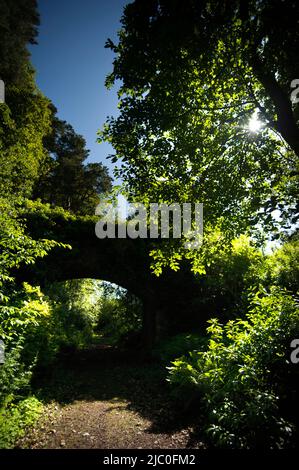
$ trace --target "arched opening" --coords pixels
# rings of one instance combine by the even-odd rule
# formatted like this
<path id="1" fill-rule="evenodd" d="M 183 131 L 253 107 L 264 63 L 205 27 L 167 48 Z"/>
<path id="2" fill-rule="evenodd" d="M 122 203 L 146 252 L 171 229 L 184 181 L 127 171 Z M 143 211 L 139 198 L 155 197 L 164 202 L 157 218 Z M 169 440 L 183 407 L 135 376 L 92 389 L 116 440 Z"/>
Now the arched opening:
<path id="1" fill-rule="evenodd" d="M 55 353 L 84 349 L 106 347 L 110 346 L 119 347 L 126 347 L 138 340 L 143 325 L 143 306 L 141 300 L 122 286 L 106 281 L 88 278 L 79 278 L 49 283 L 44 286 L 43 290 L 50 305 L 51 312 L 52 336 L 54 335 Z"/>

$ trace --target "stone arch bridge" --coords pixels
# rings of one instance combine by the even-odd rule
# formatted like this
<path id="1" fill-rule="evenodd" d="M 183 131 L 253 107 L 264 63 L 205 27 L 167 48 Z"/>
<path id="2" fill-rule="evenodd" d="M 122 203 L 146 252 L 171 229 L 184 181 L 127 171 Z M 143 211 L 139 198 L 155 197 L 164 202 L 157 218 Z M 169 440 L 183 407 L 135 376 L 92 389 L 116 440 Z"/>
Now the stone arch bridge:
<path id="1" fill-rule="evenodd" d="M 21 266 L 15 277 L 20 281 L 26 281 L 43 286 L 47 283 L 73 279 L 88 278 L 104 280 L 120 285 L 134 294 L 143 302 L 143 326 L 144 344 L 149 350 L 155 342 L 168 334 L 188 329 L 194 321 L 194 308 L 192 301 L 196 287 L 196 283 L 187 266 L 176 273 L 170 270 L 157 277 L 151 273 L 149 252 L 151 248 L 149 239 L 98 239 L 95 234 L 95 218 L 75 217 L 62 212 L 49 210 L 48 212 L 29 211 L 25 214 L 26 224 L 30 234 L 35 239 L 45 238 L 62 242 L 72 246 L 72 250 L 59 247 L 55 248 L 45 257 L 39 260 L 33 265 Z"/>

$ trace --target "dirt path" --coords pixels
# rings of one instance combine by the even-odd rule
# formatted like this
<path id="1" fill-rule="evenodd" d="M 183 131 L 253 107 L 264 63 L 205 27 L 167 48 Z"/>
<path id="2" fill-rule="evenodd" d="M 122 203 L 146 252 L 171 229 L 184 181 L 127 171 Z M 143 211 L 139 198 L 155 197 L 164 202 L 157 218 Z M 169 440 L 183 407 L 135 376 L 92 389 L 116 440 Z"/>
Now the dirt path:
<path id="1" fill-rule="evenodd" d="M 47 377 L 36 381 L 35 387 L 37 396 L 46 403 L 44 413 L 34 429 L 29 432 L 19 443 L 17 447 L 26 448 L 104 448 L 108 449 L 119 448 L 171 448 L 202 447 L 202 444 L 193 439 L 193 429 L 185 426 L 173 415 L 173 404 L 169 397 L 169 390 L 163 376 L 163 370 L 152 364 L 140 361 L 133 355 L 102 346 L 103 347 L 66 356 L 60 359 L 54 368 L 48 371 Z"/>

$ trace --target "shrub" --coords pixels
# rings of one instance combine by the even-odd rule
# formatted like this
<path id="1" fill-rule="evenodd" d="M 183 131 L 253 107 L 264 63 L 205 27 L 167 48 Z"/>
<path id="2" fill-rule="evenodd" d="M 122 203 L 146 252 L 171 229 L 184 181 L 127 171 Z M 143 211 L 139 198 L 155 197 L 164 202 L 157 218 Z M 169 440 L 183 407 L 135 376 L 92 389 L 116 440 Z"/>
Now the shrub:
<path id="1" fill-rule="evenodd" d="M 0 381 L 1 385 L 0 390 L 0 410 L 5 407 L 21 394 L 28 390 L 32 374 L 30 368 L 26 367 L 21 361 L 22 346 L 17 345 L 14 349 L 6 354 L 5 363 L 0 366 Z"/>
<path id="2" fill-rule="evenodd" d="M 268 263 L 269 276 L 271 280 L 271 282 L 286 288 L 295 294 L 298 290 L 299 282 L 299 240 L 294 240 L 284 244 L 281 248 L 277 249 L 269 258 Z"/>
<path id="3" fill-rule="evenodd" d="M 16 439 L 22 435 L 26 426 L 34 422 L 41 408 L 41 404 L 30 395 L 33 369 L 45 345 L 45 340 L 47 336 L 47 326 L 50 313 L 49 306 L 39 289 L 25 284 L 23 288 L 11 288 L 9 297 L 0 308 L 1 317 L 0 336 L 5 342 L 5 362 L 0 367 L 0 448 L 11 447 Z"/>
<path id="4" fill-rule="evenodd" d="M 13 447 L 17 439 L 21 438 L 25 433 L 26 428 L 33 425 L 41 414 L 43 408 L 41 403 L 36 397 L 29 397 L 15 404 L 11 404 L 4 409 L 0 409 L 0 448 L 9 448 Z"/>
<path id="5" fill-rule="evenodd" d="M 95 281 L 90 279 L 78 279 L 58 283 L 54 283 L 46 289 L 48 301 L 51 306 L 52 312 L 50 323 L 50 329 L 49 344 L 52 349 L 56 351 L 62 348 L 82 348 L 90 344 L 93 338 L 94 328 L 98 319 L 98 306 L 97 291 L 99 288 L 99 281 Z"/>
<path id="6" fill-rule="evenodd" d="M 159 343 L 153 350 L 153 356 L 158 358 L 162 363 L 168 363 L 178 357 L 186 354 L 193 351 L 203 350 L 206 346 L 207 342 L 206 338 L 195 333 L 183 333 L 167 338 Z"/>
<path id="7" fill-rule="evenodd" d="M 267 257 L 263 256 L 262 252 L 252 241 L 249 237 L 243 235 L 238 238 L 233 240 L 230 249 L 222 250 L 217 250 L 212 257 L 207 260 L 207 266 L 204 274 L 197 276 L 198 280 L 197 299 L 196 297 L 195 308 L 200 312 L 201 318 L 206 319 L 211 318 L 211 313 L 224 321 L 244 315 L 248 304 L 246 294 L 247 289 L 253 285 L 266 284 L 268 279 L 268 272 Z"/>
<path id="8" fill-rule="evenodd" d="M 281 403 L 282 399 L 281 390 L 287 391 L 287 385 L 282 383 L 291 368 L 293 374 L 298 373 L 288 361 L 291 340 L 298 335 L 299 317 L 295 301 L 287 292 L 273 286 L 268 293 L 262 289 L 250 294 L 250 306 L 246 319 L 231 320 L 224 326 L 216 319 L 210 320 L 208 331 L 210 337 L 207 350 L 190 353 L 174 361 L 169 369 L 169 381 L 176 386 L 179 393 L 188 388 L 196 389 L 201 398 L 201 404 L 207 423 L 205 431 L 215 445 L 221 447 L 244 448 L 253 448 L 260 447 L 271 448 L 287 446 L 290 442 L 295 427 L 281 415 Z"/>
<path id="9" fill-rule="evenodd" d="M 101 335 L 109 339 L 112 344 L 116 344 L 129 338 L 131 334 L 137 333 L 140 331 L 142 324 L 142 306 L 140 300 L 132 294 L 120 287 L 116 287 L 113 285 L 104 283 L 103 294 L 100 303 L 97 330 Z"/>

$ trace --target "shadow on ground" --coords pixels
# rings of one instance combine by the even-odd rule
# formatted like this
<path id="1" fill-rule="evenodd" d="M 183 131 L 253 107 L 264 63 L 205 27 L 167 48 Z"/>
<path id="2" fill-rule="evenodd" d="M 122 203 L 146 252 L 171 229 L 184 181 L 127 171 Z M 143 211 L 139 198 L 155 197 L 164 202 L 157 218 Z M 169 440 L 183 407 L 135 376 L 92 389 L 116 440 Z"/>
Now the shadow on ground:
<path id="1" fill-rule="evenodd" d="M 64 405 L 70 404 L 76 401 L 120 401 L 120 407 L 136 412 L 152 423 L 146 432 L 156 434 L 162 433 L 170 435 L 190 425 L 190 415 L 177 408 L 176 404 L 171 396 L 170 387 L 165 379 L 165 368 L 149 360 L 145 360 L 138 352 L 120 350 L 107 345 L 99 345 L 87 350 L 61 354 L 53 365 L 45 371 L 40 371 L 33 382 L 34 392 L 37 397 L 45 403 L 54 401 Z M 195 434 L 190 436 L 188 446 L 192 446 L 199 437 L 197 429 Z"/>

